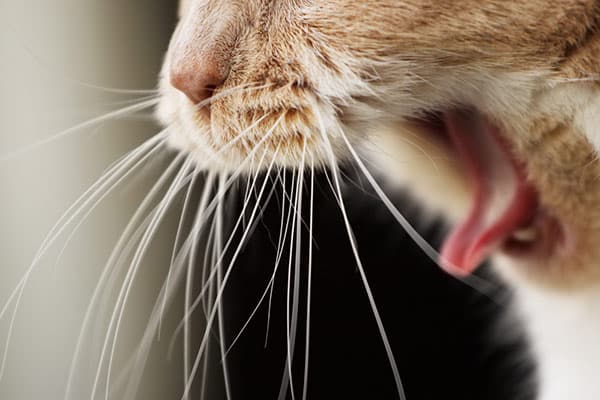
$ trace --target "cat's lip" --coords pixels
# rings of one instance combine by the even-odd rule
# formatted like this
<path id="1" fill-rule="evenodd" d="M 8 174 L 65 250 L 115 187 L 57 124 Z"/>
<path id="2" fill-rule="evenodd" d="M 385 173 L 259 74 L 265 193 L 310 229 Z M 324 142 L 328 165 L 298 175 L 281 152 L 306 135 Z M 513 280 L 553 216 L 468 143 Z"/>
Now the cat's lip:
<path id="1" fill-rule="evenodd" d="M 521 258 L 548 256 L 557 243 L 564 235 L 560 222 L 542 209 L 535 186 L 527 180 L 524 165 L 514 157 L 511 147 L 497 126 L 489 119 L 474 109 L 444 112 L 432 125 L 432 130 L 446 142 L 462 165 L 472 184 L 471 204 L 469 211 L 462 221 L 455 225 L 444 242 L 440 254 L 440 263 L 443 268 L 456 275 L 468 275 L 496 251 L 502 251 L 508 255 Z"/>

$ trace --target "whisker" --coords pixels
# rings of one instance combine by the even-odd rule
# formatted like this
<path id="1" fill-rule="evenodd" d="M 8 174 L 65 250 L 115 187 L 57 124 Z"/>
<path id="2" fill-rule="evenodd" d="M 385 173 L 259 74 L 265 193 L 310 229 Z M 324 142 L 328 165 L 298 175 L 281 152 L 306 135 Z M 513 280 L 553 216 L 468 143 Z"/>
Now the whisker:
<path id="1" fill-rule="evenodd" d="M 214 303 L 218 305 L 222 297 L 234 265 L 242 249 L 248 235 L 250 226 L 242 233 L 242 235 L 238 245 L 230 260 L 229 265 L 223 278 L 221 287 L 219 287 Z M 210 328 L 215 318 L 218 307 L 216 305 L 212 310 L 206 325 L 206 330 L 201 343 L 192 369 L 192 373 L 189 380 L 192 381 L 197 372 L 197 370 L 210 334 Z M 268 178 L 265 178 L 259 194 L 256 205 L 252 211 L 250 221 L 253 221 L 260 204 L 260 200 L 265 190 Z M 278 150 L 278 147 L 272 159 L 268 169 L 267 176 L 274 164 Z M 186 397 L 191 389 L 191 384 L 185 387 L 183 399 Z M 277 122 L 265 137 L 268 137 L 278 124 Z M 221 256 L 217 261 L 217 265 L 223 262 L 223 257 Z M 223 254 L 225 254 L 227 248 L 227 244 L 223 250 Z M 229 244 L 233 237 L 233 233 L 228 242 Z M 202 291 L 198 297 L 202 297 Z M 233 231 L 234 233 L 236 228 L 235 227 Z M 209 279 L 213 279 L 211 276 Z"/>
<path id="2" fill-rule="evenodd" d="M 275 129 L 284 117 L 282 116 L 275 122 L 273 126 L 255 146 L 251 153 L 249 153 L 244 161 L 239 165 L 237 169 L 228 179 L 225 185 L 225 189 L 226 191 L 239 176 L 244 170 L 246 163 L 253 158 L 255 154 L 265 141 L 269 139 L 271 134 Z M 220 197 L 224 195 L 224 191 L 220 190 L 215 197 L 207 207 L 207 209 L 214 210 Z M 202 289 L 196 300 L 192 306 L 192 313 L 196 308 L 200 300 L 206 292 L 207 286 L 205 285 Z M 270 172 L 275 162 L 279 149 L 279 145 L 273 154 L 271 164 L 268 171 Z M 231 244 L 233 237 L 230 237 L 223 250 L 224 254 Z M 182 250 L 188 251 L 190 245 L 189 241 L 182 246 Z M 208 280 L 214 279 L 215 271 L 212 271 L 209 275 Z M 233 229 L 236 230 L 242 218 L 241 215 Z M 268 149 L 264 151 L 260 162 L 262 163 L 262 159 L 266 156 Z M 181 328 L 181 322 L 176 331 L 175 336 L 177 335 Z M 222 262 L 222 256 L 218 262 Z M 242 214 L 246 211 L 245 210 L 242 210 Z M 190 316 L 187 314 L 186 318 Z"/>
<path id="3" fill-rule="evenodd" d="M 193 273 L 195 266 L 196 256 L 200 240 L 199 239 L 201 231 L 202 218 L 205 218 L 205 211 L 213 188 L 214 174 L 210 174 L 210 179 L 209 184 L 205 186 L 197 211 L 193 229 L 190 235 L 192 239 L 192 245 L 190 251 L 186 270 L 185 283 L 184 316 L 187 312 L 192 302 L 193 279 Z M 184 362 L 184 384 L 188 385 L 188 379 L 191 369 L 191 321 L 187 318 L 184 322 L 183 360 Z M 172 263 L 176 260 L 173 258 Z"/>
<path id="4" fill-rule="evenodd" d="M 308 262 L 307 292 L 306 313 L 305 356 L 304 370 L 303 391 L 302 399 L 307 400 L 308 392 L 309 357 L 310 353 L 311 302 L 312 288 L 312 269 L 313 247 L 312 243 L 313 233 L 314 200 L 314 160 L 311 155 L 311 161 L 310 170 L 311 174 L 310 181 L 310 196 L 309 203 L 310 201 L 309 222 L 309 239 Z"/>
<path id="5" fill-rule="evenodd" d="M 271 316 L 272 305 L 274 286 L 274 282 L 276 275 L 283 253 L 283 248 L 287 235 L 290 220 L 292 213 L 292 203 L 290 198 L 288 198 L 286 188 L 286 175 L 284 171 L 282 179 L 282 210 L 285 203 L 286 199 L 290 202 L 290 206 L 288 210 L 284 229 L 284 212 L 282 216 L 278 241 L 274 270 L 271 279 L 267 288 L 269 291 L 269 298 L 268 306 L 267 325 L 264 346 L 266 348 L 268 344 Z M 292 181 L 295 179 L 292 176 Z"/>
<path id="6" fill-rule="evenodd" d="M 231 351 L 246 329 L 260 308 L 261 305 L 265 299 L 274 280 L 275 274 L 273 274 L 261 296 L 261 297 L 248 318 L 242 327 L 238 332 L 234 339 L 227 349 L 222 357 L 222 359 L 228 356 Z M 265 200 L 264 205 L 268 204 L 274 194 L 277 187 L 276 186 L 272 186 L 270 191 Z M 259 212 L 254 225 L 256 225 L 264 212 L 264 206 Z M 278 265 L 279 265 L 277 260 L 274 270 L 276 270 Z M 250 232 L 254 231 L 253 230 L 253 226 L 250 226 Z M 282 224 L 283 222 L 283 217 L 282 218 Z"/>
<path id="7" fill-rule="evenodd" d="M 211 283 L 214 281 L 215 275 L 218 271 L 218 267 L 222 262 L 227 251 L 230 245 L 233 243 L 234 235 L 243 220 L 243 216 L 249 203 L 249 199 L 245 198 L 243 207 L 239 217 L 225 246 L 220 249 L 216 246 L 217 237 L 216 224 L 215 227 L 215 237 L 213 243 L 213 255 L 217 255 L 213 262 L 213 267 L 203 283 L 203 286 L 195 301 L 187 308 L 183 319 L 174 332 L 170 348 L 174 345 L 174 341 L 180 331 L 202 300 L 206 291 L 211 289 Z M 229 185 L 226 182 L 219 185 L 219 193 L 213 201 L 217 207 L 221 204 L 223 198 Z M 256 174 L 252 183 L 254 185 L 258 177 Z M 266 150 L 263 155 L 263 158 L 266 154 Z M 209 298 L 211 298 L 210 293 L 209 291 Z M 217 222 L 215 218 L 213 222 Z"/>
<path id="8" fill-rule="evenodd" d="M 230 384 L 228 367 L 225 355 L 226 348 L 223 303 L 222 299 L 216 303 L 218 315 L 217 318 L 218 322 L 219 338 L 222 370 L 224 381 L 226 396 L 226 400 L 232 400 L 231 386 Z M 222 245 L 223 231 L 223 199 L 220 199 L 216 214 L 216 220 L 217 222 L 215 247 L 216 247 L 219 258 L 224 254 Z M 219 288 L 224 287 L 223 263 L 217 263 L 218 270 L 216 287 Z M 225 183 L 225 177 L 222 175 L 220 182 L 221 189 Z"/>
<path id="9" fill-rule="evenodd" d="M 265 114 L 253 123 L 243 131 L 223 146 L 215 153 L 208 156 L 208 160 L 205 163 L 205 165 L 209 165 L 216 160 L 217 157 L 226 151 L 232 146 L 242 139 L 254 128 L 261 122 L 271 115 L 269 114 Z M 258 143 L 262 143 L 268 135 L 264 135 L 266 136 Z M 255 150 L 252 150 L 248 155 L 255 153 Z M 282 118 L 281 118 L 275 123 L 277 124 Z"/>
<path id="10" fill-rule="evenodd" d="M 173 264 L 179 247 L 183 229 L 184 222 L 188 213 L 188 208 L 193 190 L 198 176 L 198 170 L 195 169 L 190 183 L 187 190 L 179 219 L 169 266 L 169 268 L 165 282 L 167 288 L 169 288 L 171 280 Z M 163 299 L 159 319 L 159 323 L 157 335 L 160 341 L 162 322 L 167 300 L 165 291 L 165 296 Z M 210 180 L 205 183 L 205 188 L 211 186 Z M 209 175 L 208 179 L 212 179 L 212 175 Z"/>
<path id="11" fill-rule="evenodd" d="M 289 210 L 288 214 L 291 219 L 291 226 L 289 226 L 289 231 L 290 235 L 289 242 L 288 269 L 286 291 L 286 357 L 283 376 L 278 397 L 278 399 L 286 395 L 287 390 L 287 386 L 289 383 L 289 370 L 288 366 L 289 358 L 289 335 L 289 301 L 290 293 L 291 271 L 291 266 L 293 254 L 293 243 L 294 245 L 293 235 L 297 221 L 296 215 L 297 210 L 294 203 L 297 197 L 297 185 L 293 185 L 296 183 L 299 172 L 297 169 L 293 169 L 292 174 L 289 202 Z M 284 240 L 281 250 L 283 251 L 286 244 Z M 292 218 L 293 215 L 296 218 Z M 286 226 L 287 231 L 288 226 Z"/>
<path id="12" fill-rule="evenodd" d="M 19 47 L 23 50 L 40 66 L 42 71 L 47 74 L 51 78 L 55 80 L 57 79 L 83 87 L 105 92 L 119 94 L 146 94 L 153 93 L 158 94 L 158 89 L 130 89 L 116 88 L 83 81 L 72 77 L 66 74 L 64 69 L 53 66 L 51 66 L 36 54 L 37 52 L 31 49 L 31 48 L 23 39 L 23 35 L 14 23 L 14 22 L 6 18 L 3 22 L 7 31 L 12 33 L 11 40 L 15 40 L 19 43 Z"/>
<path id="13" fill-rule="evenodd" d="M 345 225 L 348 238 L 364 288 L 368 298 L 372 312 L 377 324 L 378 328 L 394 378 L 398 395 L 401 400 L 406 400 L 405 393 L 396 361 L 385 329 L 369 283 L 359 254 L 355 236 L 351 227 L 343 199 L 340 182 L 339 173 L 335 160 L 333 149 L 320 115 L 316 114 L 320 125 L 320 131 L 328 158 L 338 199 L 338 203 Z"/>
<path id="14" fill-rule="evenodd" d="M 134 243 L 141 235 L 146 226 L 150 223 L 150 215 L 143 221 L 136 231 L 132 235 L 132 232 L 140 219 L 172 173 L 178 164 L 172 163 L 170 167 L 165 171 L 151 189 L 133 215 L 124 230 L 111 253 L 95 288 L 84 316 L 81 330 L 78 337 L 66 387 L 65 398 L 67 400 L 71 397 L 72 387 L 76 365 L 81 349 L 83 342 L 83 338 L 94 309 L 98 301 L 103 287 L 112 285 L 104 283 L 108 280 L 109 267 L 115 267 L 121 264 L 121 259 L 128 251 L 132 247 Z M 125 241 L 129 241 L 126 246 Z"/>
<path id="15" fill-rule="evenodd" d="M 301 246 L 302 220 L 302 209 L 304 170 L 306 151 L 306 138 L 303 145 L 303 150 L 301 162 L 298 171 L 298 176 L 296 184 L 295 204 L 297 205 L 295 212 L 296 217 L 292 225 L 292 233 L 295 229 L 295 249 L 294 244 L 293 236 L 290 237 L 290 253 L 288 271 L 288 281 L 286 310 L 287 350 L 287 375 L 285 374 L 280 388 L 279 399 L 284 400 L 287 396 L 288 382 L 291 395 L 293 400 L 295 399 L 295 393 L 293 379 L 292 367 L 297 329 L 299 300 L 300 280 Z M 294 271 L 293 298 L 291 304 L 292 311 L 290 316 L 290 290 L 292 266 L 292 257 L 294 257 Z"/>
<path id="16" fill-rule="evenodd" d="M 252 86 L 255 84 L 249 83 L 230 88 L 221 91 L 206 99 L 194 105 L 196 108 L 200 109 L 210 105 L 213 102 L 232 95 L 256 90 L 265 89 L 274 85 L 269 83 L 257 86 Z"/>
<path id="17" fill-rule="evenodd" d="M 159 148 L 164 141 L 160 133 L 133 151 L 112 169 L 108 171 L 97 180 L 84 194 L 79 197 L 59 219 L 50 230 L 42 242 L 33 259 L 29 266 L 16 286 L 9 296 L 3 307 L 0 311 L 0 320 L 4 317 L 10 305 L 15 301 L 15 305 L 13 311 L 7 335 L 2 363 L 0 367 L 0 381 L 4 373 L 7 353 L 14 326 L 14 322 L 22 296 L 24 292 L 31 274 L 35 270 L 42 258 L 50 247 L 76 216 L 97 196 L 108 186 L 113 188 L 155 151 Z M 147 155 L 143 155 L 146 151 Z M 142 154 L 142 158 L 138 159 Z"/>
<path id="18" fill-rule="evenodd" d="M 245 201 L 249 201 L 251 188 L 255 186 L 256 185 L 250 184 L 250 183 L 254 177 L 255 180 L 257 176 L 257 173 L 251 174 L 253 173 L 248 173 L 246 179 L 243 197 Z M 246 227 L 246 217 L 244 213 L 241 214 L 242 218 L 242 228 L 245 229 Z"/>
<path id="19" fill-rule="evenodd" d="M 58 265 L 60 260 L 64 254 L 74 237 L 83 224 L 91 214 L 106 198 L 114 189 L 116 187 L 121 184 L 123 180 L 133 173 L 140 166 L 148 160 L 155 152 L 151 151 L 128 170 L 125 168 L 125 174 L 116 182 L 104 190 L 104 194 L 97 193 L 99 196 L 89 207 L 87 211 L 80 217 L 80 219 L 72 229 L 64 243 L 56 258 L 55 265 L 56 267 Z M 73 220 L 69 220 L 64 224 L 67 225 Z M 83 211 L 83 208 L 78 211 L 79 212 Z"/>
<path id="20" fill-rule="evenodd" d="M 186 184 L 182 183 L 189 180 L 189 176 L 185 179 L 191 168 L 193 161 L 191 157 L 187 157 L 183 166 L 175 178 L 173 183 L 168 190 L 145 233 L 133 258 L 130 269 L 132 272 L 130 279 L 124 278 L 128 282 L 124 297 L 121 303 L 121 307 L 114 332 L 112 347 L 108 363 L 105 397 L 108 399 L 113 360 L 116 349 L 120 327 L 128 298 L 137 272 L 148 247 L 168 209 L 172 204 L 178 192 Z M 196 176 L 194 172 L 191 173 L 192 179 Z M 120 294 L 117 299 L 121 299 Z"/>
<path id="21" fill-rule="evenodd" d="M 220 258 L 219 249 L 221 245 L 217 246 L 217 231 L 216 216 L 215 216 L 211 225 L 212 242 L 207 244 L 207 248 L 211 248 L 210 255 L 210 262 L 205 258 L 203 266 L 203 271 L 202 286 L 209 285 L 207 298 L 203 299 L 202 306 L 204 321 L 208 321 L 211 309 L 213 308 L 213 298 L 217 289 L 214 280 L 210 281 L 208 280 L 209 272 L 213 272 L 217 266 L 216 261 Z M 211 343 L 208 342 L 205 349 L 205 354 L 202 367 L 201 388 L 201 400 L 205 399 L 208 392 L 209 364 L 211 353 Z M 191 374 L 191 367 L 186 372 L 185 384 L 189 384 L 188 380 Z M 188 313 L 190 309 L 189 307 L 184 311 Z M 209 265 L 215 267 L 215 268 L 209 267 Z"/>
<path id="22" fill-rule="evenodd" d="M 216 220 L 214 217 L 211 225 L 205 245 L 207 249 L 211 249 L 211 251 L 206 250 L 204 256 L 202 267 L 202 272 L 201 285 L 204 287 L 208 281 L 208 278 L 210 266 L 215 264 L 215 260 L 218 259 L 218 255 L 216 255 L 215 237 L 216 233 Z M 208 302 L 203 302 L 202 307 L 203 314 L 206 320 L 210 312 L 211 305 L 208 304 Z M 212 293 L 209 289 L 208 299 L 210 300 L 212 297 Z"/>
<path id="23" fill-rule="evenodd" d="M 361 278 L 365 290 L 380 333 L 392 371 L 396 385 L 398 394 L 401 400 L 406 399 L 398 368 L 394 357 L 392 349 L 379 312 L 363 266 L 359 255 L 355 237 L 351 228 L 343 200 L 341 190 L 338 173 L 334 164 L 331 165 L 333 178 L 339 201 L 339 207 L 343 217 L 346 228 L 347 234 Z M 330 147 L 331 153 L 330 158 L 334 155 Z M 334 163 L 333 157 L 330 161 Z"/>
<path id="24" fill-rule="evenodd" d="M 125 106 L 138 104 L 143 101 L 154 99 L 158 99 L 159 97 L 158 93 L 151 93 L 138 97 L 124 99 L 113 101 L 108 101 L 94 104 L 93 110 L 97 111 L 102 109 L 104 107 L 113 107 L 120 106 L 124 107 Z M 84 111 L 89 109 L 86 106 L 81 108 L 76 109 Z M 106 110 L 109 112 L 112 110 Z"/>
<path id="25" fill-rule="evenodd" d="M 123 314 L 130 293 L 131 287 L 137 274 L 142 259 L 146 251 L 150 241 L 163 218 L 176 193 L 176 188 L 184 178 L 188 168 L 191 164 L 191 160 L 187 159 L 173 183 L 163 198 L 149 225 L 146 229 L 134 256 L 118 296 L 116 305 L 110 319 L 109 325 L 102 349 L 99 363 L 91 394 L 91 399 L 94 400 L 98 387 L 101 368 L 104 362 L 110 338 L 110 332 L 114 329 L 113 338 L 108 363 L 108 367 L 106 383 L 106 397 L 108 398 L 109 389 L 113 358 Z M 172 162 L 177 164 L 183 157 L 179 156 Z"/>
<path id="26" fill-rule="evenodd" d="M 35 143 L 23 147 L 13 152 L 4 155 L 0 155 L 0 162 L 5 162 L 18 157 L 26 153 L 65 137 L 73 133 L 102 122 L 115 119 L 153 106 L 158 104 L 159 100 L 157 97 L 152 99 L 143 101 L 137 104 L 131 105 L 95 118 L 90 119 Z"/>
<path id="27" fill-rule="evenodd" d="M 156 336 L 159 322 L 162 317 L 160 310 L 167 307 L 175 297 L 169 293 L 170 285 L 165 282 L 162 287 L 151 313 L 151 316 L 145 329 L 144 335 L 136 352 L 135 359 L 132 369 L 134 373 L 130 378 L 125 394 L 122 398 L 129 399 L 135 398 L 140 385 L 144 366 L 148 357 L 149 351 L 153 338 Z M 178 282 L 185 269 L 183 263 L 174 263 L 172 268 L 170 268 L 171 278 L 172 282 Z M 211 193 L 214 179 L 214 173 L 209 173 L 204 183 L 204 185 L 202 197 L 208 197 L 209 194 L 204 195 L 204 193 Z M 201 198 L 200 203 L 204 203 Z"/>
<path id="28" fill-rule="evenodd" d="M 242 172 L 244 169 L 246 164 L 254 155 L 265 141 L 268 139 L 269 135 L 281 121 L 282 117 L 280 117 L 269 131 L 267 135 L 262 139 L 248 155 L 244 161 L 240 164 L 238 168 L 227 181 L 223 190 L 228 190 L 228 189 Z M 177 267 L 182 262 L 184 257 L 190 249 L 193 244 L 191 232 L 190 235 L 182 245 L 174 262 Z M 207 215 L 211 214 L 217 204 L 217 200 L 224 195 L 224 191 L 219 191 L 215 197 L 207 207 L 206 206 Z M 201 220 L 198 224 L 198 227 L 193 229 L 193 231 L 197 230 L 203 225 L 207 218 L 206 216 L 202 216 Z M 194 311 L 198 304 L 198 299 L 192 306 L 190 313 Z M 174 342 L 173 338 L 169 347 L 169 354 L 172 354 L 172 349 Z M 180 324 L 176 330 L 174 337 L 176 337 L 181 328 L 182 324 Z M 206 291 L 206 284 L 202 290 L 201 295 Z M 209 279 L 213 279 L 214 273 L 212 273 Z M 188 318 L 187 314 L 184 318 Z M 273 161 L 276 160 L 274 156 Z M 200 299 L 202 295 L 197 298 Z M 229 244 L 225 247 L 227 248 Z"/>
<path id="29" fill-rule="evenodd" d="M 360 157 L 349 141 L 344 132 L 340 130 L 340 135 L 344 141 L 354 159 L 368 181 L 389 211 L 411 238 L 432 261 L 439 265 L 440 255 L 416 230 L 394 205 L 368 170 Z M 468 285 L 489 297 L 495 301 L 493 294 L 497 292 L 498 289 L 496 285 L 474 275 L 457 278 L 464 282 Z M 448 269 L 460 271 L 460 268 L 449 263 L 445 262 Z"/>

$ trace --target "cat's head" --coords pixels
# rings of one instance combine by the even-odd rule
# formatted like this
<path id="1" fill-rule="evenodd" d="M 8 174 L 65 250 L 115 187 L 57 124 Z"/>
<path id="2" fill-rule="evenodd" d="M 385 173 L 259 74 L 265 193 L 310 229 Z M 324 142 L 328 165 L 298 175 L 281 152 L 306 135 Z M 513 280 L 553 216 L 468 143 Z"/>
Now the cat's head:
<path id="1" fill-rule="evenodd" d="M 371 145 L 367 154 L 377 159 L 389 175 L 412 187 L 431 206 L 458 222 L 442 251 L 444 265 L 469 273 L 483 258 L 496 253 L 508 274 L 528 277 L 547 286 L 562 287 L 600 283 L 600 164 L 597 160 L 600 139 L 600 100 L 596 79 L 600 69 L 595 59 L 600 55 L 600 34 L 596 33 L 600 7 L 594 0 L 454 0 L 378 0 L 363 2 L 348 0 L 183 0 L 180 20 L 163 68 L 159 117 L 169 128 L 171 145 L 192 155 L 200 167 L 217 170 L 255 169 L 271 165 L 301 167 L 302 162 L 326 166 L 333 160 L 352 158 L 351 147 Z"/>

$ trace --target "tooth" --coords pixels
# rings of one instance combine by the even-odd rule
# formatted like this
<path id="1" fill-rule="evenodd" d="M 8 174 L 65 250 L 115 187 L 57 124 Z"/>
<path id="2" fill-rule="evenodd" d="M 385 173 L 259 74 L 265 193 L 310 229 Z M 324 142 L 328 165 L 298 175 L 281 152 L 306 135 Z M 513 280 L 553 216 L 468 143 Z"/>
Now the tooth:
<path id="1" fill-rule="evenodd" d="M 538 235 L 537 230 L 533 227 L 530 227 L 526 228 L 520 229 L 514 232 L 513 231 L 512 237 L 517 240 L 523 242 L 532 242 L 536 240 Z"/>

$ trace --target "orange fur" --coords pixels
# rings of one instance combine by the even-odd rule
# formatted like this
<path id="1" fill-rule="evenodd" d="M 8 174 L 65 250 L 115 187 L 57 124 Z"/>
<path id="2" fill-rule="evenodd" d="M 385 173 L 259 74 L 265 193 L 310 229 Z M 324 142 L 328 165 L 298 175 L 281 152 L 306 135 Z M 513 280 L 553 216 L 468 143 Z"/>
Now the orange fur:
<path id="1" fill-rule="evenodd" d="M 172 142 L 176 147 L 197 155 L 199 163 L 211 159 L 210 168 L 235 169 L 272 128 L 272 134 L 264 143 L 265 152 L 254 153 L 254 161 L 265 155 L 265 166 L 275 154 L 278 165 L 297 166 L 306 140 L 308 152 L 320 163 L 326 159 L 320 132 L 324 125 L 339 158 L 346 156 L 337 133 L 343 129 L 355 144 L 369 140 L 380 132 L 369 127 L 384 123 L 387 131 L 427 112 L 472 105 L 499 123 L 539 192 L 543 207 L 563 221 L 577 240 L 567 255 L 559 254 L 537 266 L 518 266 L 507 275 L 526 276 L 526 280 L 556 288 L 600 284 L 600 231 L 600 169 L 591 135 L 575 122 L 585 102 L 574 104 L 560 92 L 567 85 L 597 97 L 595 77 L 599 76 L 600 35 L 596 30 L 600 14 L 600 4 L 591 0 L 476 0 L 437 1 L 433 0 L 377 0 L 366 2 L 347 0 L 186 0 L 181 3 L 182 18 L 165 63 L 162 85 L 163 99 L 159 113 L 164 122 L 175 126 Z M 168 84 L 171 70 L 207 61 L 229 76 L 210 105 L 210 117 L 197 112 L 187 98 Z M 210 158 L 245 129 L 245 136 L 214 159 Z M 397 139 L 408 140 L 405 129 L 398 129 Z M 400 161 L 391 175 L 402 176 Z M 438 147 L 424 146 L 445 156 Z M 454 216 L 461 211 L 443 210 Z"/>

